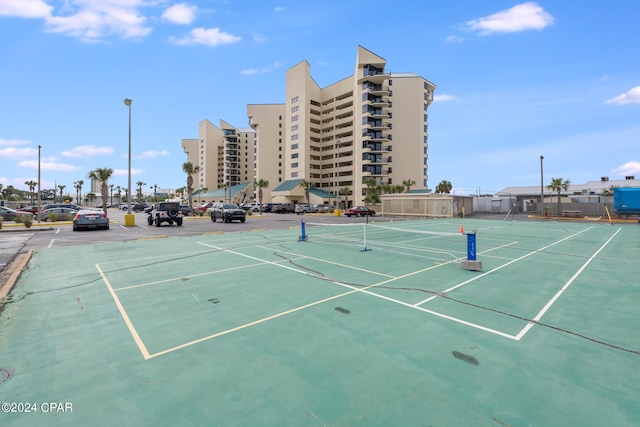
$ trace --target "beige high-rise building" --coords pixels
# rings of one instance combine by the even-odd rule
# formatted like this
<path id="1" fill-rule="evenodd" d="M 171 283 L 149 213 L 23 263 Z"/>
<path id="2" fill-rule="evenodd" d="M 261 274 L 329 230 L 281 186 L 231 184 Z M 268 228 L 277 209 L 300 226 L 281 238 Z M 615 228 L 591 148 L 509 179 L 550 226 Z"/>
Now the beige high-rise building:
<path id="1" fill-rule="evenodd" d="M 188 157 L 187 161 L 198 167 L 199 171 L 194 178 L 194 190 L 205 190 L 210 191 L 222 188 L 226 185 L 233 186 L 247 182 L 253 182 L 254 172 L 253 152 L 255 144 L 255 131 L 250 128 L 237 128 L 221 120 L 219 129 L 208 120 L 202 120 L 199 125 L 199 139 L 183 139 L 182 144 L 184 151 Z"/>
<path id="2" fill-rule="evenodd" d="M 409 180 L 412 190 L 427 190 L 428 168 L 428 108 L 432 101 L 435 85 L 415 73 L 390 73 L 385 70 L 387 61 L 359 45 L 354 75 L 322 88 L 312 79 L 310 63 L 303 61 L 286 71 L 286 102 L 282 104 L 248 104 L 247 111 L 250 127 L 255 133 L 255 139 L 248 138 L 247 143 L 254 143 L 247 164 L 239 163 L 239 170 L 251 171 L 248 181 L 267 180 L 270 186 L 263 189 L 263 201 L 285 201 L 304 202 L 304 193 L 298 185 L 304 179 L 314 184 L 313 201 L 335 204 L 337 193 L 348 193 L 346 207 L 363 204 L 368 192 L 368 184 L 399 187 Z M 246 174 L 226 174 L 229 155 L 229 143 L 224 140 L 234 128 L 221 121 L 221 130 L 206 121 L 200 124 L 200 140 L 183 140 L 183 146 L 192 163 L 200 165 L 200 188 L 210 186 L 211 162 L 217 170 L 224 169 L 224 173 L 215 181 L 218 188 L 233 179 L 243 180 Z M 230 170 L 237 170 L 229 163 Z"/>

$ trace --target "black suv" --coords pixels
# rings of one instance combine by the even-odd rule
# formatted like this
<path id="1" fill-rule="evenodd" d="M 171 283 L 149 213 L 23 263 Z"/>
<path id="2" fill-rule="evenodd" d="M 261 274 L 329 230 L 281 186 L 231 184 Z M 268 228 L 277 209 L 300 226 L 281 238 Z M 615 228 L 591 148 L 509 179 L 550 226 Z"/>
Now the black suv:
<path id="1" fill-rule="evenodd" d="M 216 223 L 216 219 L 221 219 L 224 223 L 231 222 L 234 220 L 238 220 L 242 223 L 244 223 L 246 219 L 246 211 L 234 203 L 215 203 L 211 208 L 210 212 L 211 220 Z"/>
<path id="2" fill-rule="evenodd" d="M 160 227 L 163 222 L 167 222 L 171 225 L 175 222 L 178 226 L 182 226 L 183 220 L 183 215 L 178 202 L 161 202 L 155 204 L 149 212 L 148 221 L 148 225 L 152 225 L 155 223 L 156 227 Z"/>

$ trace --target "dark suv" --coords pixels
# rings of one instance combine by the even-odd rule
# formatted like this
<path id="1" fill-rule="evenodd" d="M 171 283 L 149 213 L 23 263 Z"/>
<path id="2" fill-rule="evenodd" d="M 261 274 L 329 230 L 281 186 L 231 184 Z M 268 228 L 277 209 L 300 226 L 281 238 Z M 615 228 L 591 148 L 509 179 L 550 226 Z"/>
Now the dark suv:
<path id="1" fill-rule="evenodd" d="M 152 225 L 155 224 L 158 228 L 163 222 L 167 222 L 171 225 L 175 222 L 178 226 L 182 226 L 183 220 L 183 215 L 178 202 L 159 202 L 161 203 L 156 203 L 149 212 L 148 221 L 148 225 Z"/>
<path id="2" fill-rule="evenodd" d="M 216 219 L 219 219 L 226 223 L 234 220 L 238 220 L 242 223 L 244 223 L 246 219 L 246 211 L 234 203 L 215 203 L 210 209 L 210 214 L 212 222 L 216 222 Z"/>

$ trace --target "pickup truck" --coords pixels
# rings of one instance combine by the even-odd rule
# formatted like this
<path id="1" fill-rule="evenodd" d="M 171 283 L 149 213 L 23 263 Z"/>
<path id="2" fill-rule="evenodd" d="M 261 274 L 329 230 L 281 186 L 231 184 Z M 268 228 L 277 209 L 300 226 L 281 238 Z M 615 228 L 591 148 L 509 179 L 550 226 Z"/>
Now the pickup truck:
<path id="1" fill-rule="evenodd" d="M 295 210 L 295 204 L 293 203 L 282 203 L 280 204 L 276 204 L 271 208 L 271 212 L 276 213 L 293 213 Z"/>

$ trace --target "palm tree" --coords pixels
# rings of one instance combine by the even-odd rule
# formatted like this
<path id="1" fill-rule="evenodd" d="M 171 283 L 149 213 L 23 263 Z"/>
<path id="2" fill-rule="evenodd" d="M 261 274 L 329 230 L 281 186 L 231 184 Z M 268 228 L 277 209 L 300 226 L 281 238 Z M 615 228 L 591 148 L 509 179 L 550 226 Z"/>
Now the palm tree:
<path id="1" fill-rule="evenodd" d="M 310 189 L 314 187 L 314 184 L 310 181 L 304 180 L 299 184 L 305 191 L 305 197 L 308 205 L 310 206 Z"/>
<path id="2" fill-rule="evenodd" d="M 547 186 L 547 189 L 554 191 L 557 191 L 558 195 L 557 204 L 557 214 L 559 217 L 561 210 L 561 192 L 562 190 L 566 191 L 570 184 L 570 180 L 563 180 L 563 178 L 551 178 L 551 184 Z"/>
<path id="3" fill-rule="evenodd" d="M 259 210 L 260 214 L 262 213 L 262 209 L 263 203 L 262 204 L 263 198 L 263 188 L 268 188 L 269 184 L 268 180 L 260 179 L 255 182 L 255 185 L 258 189 L 258 196 Z"/>
<path id="4" fill-rule="evenodd" d="M 30 180 L 31 181 L 26 181 L 25 184 L 26 185 L 29 187 L 31 204 L 33 205 L 34 204 L 35 190 L 34 192 L 36 185 L 37 187 L 37 182 Z"/>
<path id="5" fill-rule="evenodd" d="M 64 200 L 63 199 L 63 191 L 65 187 L 66 189 L 66 186 L 64 185 L 58 185 L 58 189 L 60 190 L 60 201 Z"/>
<path id="6" fill-rule="evenodd" d="M 84 183 L 84 181 L 83 180 L 79 180 L 74 183 L 75 188 L 77 191 L 78 196 L 77 199 L 79 205 L 81 205 L 82 200 L 82 196 L 81 189 L 82 191 L 82 186 Z"/>
<path id="7" fill-rule="evenodd" d="M 339 194 L 344 196 L 344 200 L 343 205 L 346 210 L 348 207 L 348 196 L 350 192 L 350 188 L 348 187 L 343 187 L 339 190 Z"/>
<path id="8" fill-rule="evenodd" d="M 367 187 L 367 195 L 364 200 L 365 204 L 374 204 L 380 201 L 379 195 L 380 187 L 377 182 L 376 178 L 369 177 L 364 180 L 364 183 Z"/>
<path id="9" fill-rule="evenodd" d="M 444 193 L 449 194 L 452 189 L 452 183 L 446 180 L 442 180 L 438 185 L 436 188 L 436 193 Z"/>
<path id="10" fill-rule="evenodd" d="M 417 183 L 413 180 L 409 179 L 405 180 L 403 180 L 402 184 L 405 188 L 406 186 L 406 192 L 409 193 L 410 191 L 410 187 L 411 187 Z"/>
<path id="11" fill-rule="evenodd" d="M 118 204 L 121 204 L 122 202 L 122 188 L 120 186 L 116 186 L 116 192 L 118 199 Z"/>
<path id="12" fill-rule="evenodd" d="M 187 190 L 189 203 L 189 207 L 192 208 L 192 204 L 193 204 L 192 200 L 193 184 L 193 176 L 191 175 L 198 173 L 200 169 L 198 165 L 194 166 L 191 162 L 185 162 L 182 166 L 183 171 L 187 174 Z"/>
<path id="13" fill-rule="evenodd" d="M 110 184 L 109 186 L 110 194 L 110 200 L 109 204 L 112 205 L 113 205 L 113 191 L 115 186 L 114 184 Z"/>
<path id="14" fill-rule="evenodd" d="M 110 168 L 96 168 L 95 170 L 91 171 L 88 175 L 89 178 L 95 179 L 101 182 L 102 202 L 102 209 L 106 216 L 107 213 L 107 205 L 105 202 L 105 195 L 108 194 L 108 179 L 113 175 L 114 170 Z"/>
<path id="15" fill-rule="evenodd" d="M 142 202 L 142 187 L 147 184 L 141 181 L 139 181 L 135 184 L 138 186 L 137 197 L 137 199 L 138 203 Z"/>

